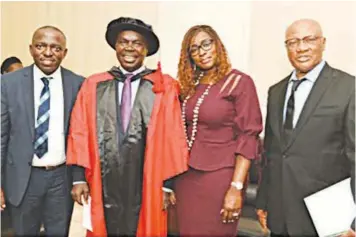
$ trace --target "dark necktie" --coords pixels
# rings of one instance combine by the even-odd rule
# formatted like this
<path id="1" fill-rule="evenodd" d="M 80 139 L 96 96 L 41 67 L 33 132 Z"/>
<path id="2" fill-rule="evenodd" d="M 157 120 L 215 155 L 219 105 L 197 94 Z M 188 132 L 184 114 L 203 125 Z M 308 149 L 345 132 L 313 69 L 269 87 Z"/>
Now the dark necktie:
<path id="1" fill-rule="evenodd" d="M 131 80 L 134 75 L 132 74 L 126 74 L 126 79 L 125 79 L 123 88 L 122 92 L 120 109 L 122 125 L 124 132 L 126 132 L 129 122 L 131 114 L 131 101 L 132 97 L 131 84 Z"/>
<path id="2" fill-rule="evenodd" d="M 37 124 L 35 130 L 35 136 L 34 151 L 38 158 L 42 158 L 48 151 L 48 134 L 50 115 L 50 99 L 49 80 L 50 78 L 43 77 L 41 79 L 44 84 L 44 86 L 41 92 L 40 99 L 40 104 L 38 109 Z"/>
<path id="3" fill-rule="evenodd" d="M 293 120 L 294 114 L 295 100 L 294 96 L 295 92 L 301 83 L 306 80 L 304 77 L 303 79 L 297 80 L 292 80 L 292 88 L 290 96 L 287 103 L 286 114 L 284 126 L 285 131 L 286 130 L 293 130 Z"/>

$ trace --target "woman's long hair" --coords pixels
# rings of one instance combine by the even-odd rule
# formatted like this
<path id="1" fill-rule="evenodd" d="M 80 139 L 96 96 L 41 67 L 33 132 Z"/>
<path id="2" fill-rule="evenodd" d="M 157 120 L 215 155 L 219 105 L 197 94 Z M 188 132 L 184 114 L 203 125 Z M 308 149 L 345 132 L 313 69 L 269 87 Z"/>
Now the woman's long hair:
<path id="1" fill-rule="evenodd" d="M 193 60 L 190 55 L 189 50 L 190 45 L 192 38 L 202 31 L 207 33 L 213 38 L 216 49 L 217 57 L 213 73 L 211 77 L 211 82 L 214 84 L 224 77 L 231 69 L 231 65 L 228 58 L 226 50 L 220 38 L 216 32 L 213 28 L 207 25 L 198 25 L 191 27 L 185 35 L 182 43 L 179 63 L 178 68 L 178 80 L 180 85 L 181 93 L 181 98 L 184 99 L 185 97 L 193 95 L 195 92 L 195 81 L 196 77 L 201 73 L 199 68 L 194 69 L 194 64 Z"/>

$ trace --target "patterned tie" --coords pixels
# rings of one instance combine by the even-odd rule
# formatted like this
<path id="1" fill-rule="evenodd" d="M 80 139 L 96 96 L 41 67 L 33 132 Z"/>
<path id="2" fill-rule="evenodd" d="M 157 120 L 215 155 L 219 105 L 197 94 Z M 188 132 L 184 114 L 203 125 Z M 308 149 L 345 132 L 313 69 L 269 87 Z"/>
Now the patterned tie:
<path id="1" fill-rule="evenodd" d="M 294 94 L 297 89 L 302 82 L 306 80 L 304 77 L 303 79 L 297 80 L 292 80 L 293 83 L 292 86 L 291 94 L 288 100 L 287 105 L 285 121 L 284 125 L 284 129 L 287 130 L 293 130 L 293 125 L 294 109 L 295 105 Z"/>
<path id="2" fill-rule="evenodd" d="M 121 115 L 122 127 L 124 131 L 125 133 L 126 131 L 129 123 L 131 112 L 131 99 L 132 95 L 131 88 L 131 80 L 134 75 L 132 74 L 126 74 L 126 79 L 125 79 L 123 88 L 122 93 L 120 109 Z"/>
<path id="3" fill-rule="evenodd" d="M 38 109 L 37 124 L 35 130 L 35 140 L 34 147 L 35 153 L 39 159 L 40 158 L 41 158 L 47 153 L 48 149 L 48 133 L 50 114 L 50 99 L 49 80 L 50 78 L 43 77 L 41 79 L 44 84 L 44 86 L 41 92 L 40 100 L 40 104 Z"/>

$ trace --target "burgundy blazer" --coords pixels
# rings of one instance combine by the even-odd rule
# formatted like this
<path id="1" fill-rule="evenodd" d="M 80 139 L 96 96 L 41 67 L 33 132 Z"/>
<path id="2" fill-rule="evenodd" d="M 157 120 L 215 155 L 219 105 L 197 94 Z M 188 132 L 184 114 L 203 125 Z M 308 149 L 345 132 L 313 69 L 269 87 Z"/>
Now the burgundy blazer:
<path id="1" fill-rule="evenodd" d="M 199 117 L 196 138 L 190 153 L 189 163 L 190 167 L 200 170 L 207 171 L 211 171 L 226 167 L 231 167 L 235 166 L 237 154 L 249 159 L 256 159 L 258 152 L 258 137 L 263 128 L 261 112 L 255 86 L 253 80 L 247 75 L 239 71 L 234 69 L 224 78 L 210 88 L 209 93 L 205 98 L 199 109 Z M 198 100 L 208 85 L 199 84 L 196 89 L 196 93 L 188 100 L 186 107 L 186 119 L 189 139 L 191 137 L 193 114 L 193 110 Z"/>

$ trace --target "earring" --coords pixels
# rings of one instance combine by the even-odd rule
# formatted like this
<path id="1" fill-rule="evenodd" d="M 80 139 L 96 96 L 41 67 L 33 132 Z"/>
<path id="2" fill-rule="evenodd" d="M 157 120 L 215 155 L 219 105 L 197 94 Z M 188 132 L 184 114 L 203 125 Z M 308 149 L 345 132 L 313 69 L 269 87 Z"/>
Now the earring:
<path id="1" fill-rule="evenodd" d="M 195 72 L 197 68 L 196 65 L 197 64 L 193 64 L 193 69 Z"/>

